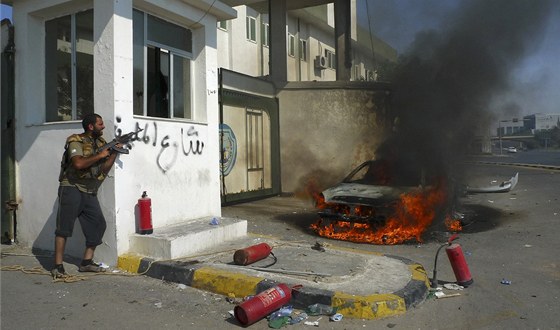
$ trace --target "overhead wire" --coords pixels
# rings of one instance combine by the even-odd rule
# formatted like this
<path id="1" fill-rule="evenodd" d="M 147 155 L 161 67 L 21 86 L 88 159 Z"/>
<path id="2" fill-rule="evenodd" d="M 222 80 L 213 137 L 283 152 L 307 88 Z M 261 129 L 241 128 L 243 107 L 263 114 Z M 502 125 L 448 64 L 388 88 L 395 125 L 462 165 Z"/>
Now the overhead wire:
<path id="1" fill-rule="evenodd" d="M 211 4 L 205 12 L 200 18 L 199 20 L 187 27 L 189 28 L 189 29 L 195 25 L 199 23 L 206 17 L 209 12 L 214 6 L 214 5 L 217 0 L 213 0 L 212 4 Z"/>

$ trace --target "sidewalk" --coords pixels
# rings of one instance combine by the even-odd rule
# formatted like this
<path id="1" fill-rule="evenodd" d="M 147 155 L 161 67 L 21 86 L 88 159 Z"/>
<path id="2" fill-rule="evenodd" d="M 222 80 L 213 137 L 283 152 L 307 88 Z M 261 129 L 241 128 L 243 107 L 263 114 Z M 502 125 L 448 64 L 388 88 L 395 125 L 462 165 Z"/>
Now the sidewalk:
<path id="1" fill-rule="evenodd" d="M 304 308 L 315 303 L 326 304 L 338 308 L 338 312 L 346 317 L 368 319 L 374 319 L 403 314 L 409 309 L 424 301 L 427 296 L 429 288 L 429 281 L 423 266 L 405 258 L 383 255 L 360 250 L 338 247 L 334 244 L 315 245 L 305 242 L 282 241 L 273 237 L 250 235 L 245 238 L 225 243 L 214 249 L 197 256 L 174 260 L 156 261 L 136 255 L 124 255 L 119 258 L 118 267 L 129 272 L 142 273 L 150 277 L 183 284 L 203 290 L 235 298 L 242 298 L 253 295 L 283 282 L 291 287 L 302 286 L 298 289 L 293 291 L 291 304 L 296 308 Z M 233 261 L 234 251 L 264 242 L 271 246 L 273 255 L 246 266 L 236 266 Z"/>

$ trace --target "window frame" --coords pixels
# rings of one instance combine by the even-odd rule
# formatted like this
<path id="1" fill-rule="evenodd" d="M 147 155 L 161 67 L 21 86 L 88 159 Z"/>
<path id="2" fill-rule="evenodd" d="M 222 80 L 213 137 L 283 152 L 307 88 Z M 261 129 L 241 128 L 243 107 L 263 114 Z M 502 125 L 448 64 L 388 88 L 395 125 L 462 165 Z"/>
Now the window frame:
<path id="1" fill-rule="evenodd" d="M 295 57 L 295 35 L 288 33 L 287 43 L 288 41 L 287 50 L 287 55 L 291 57 Z"/>
<path id="2" fill-rule="evenodd" d="M 140 10 L 134 9 L 138 13 L 142 14 L 143 23 L 142 40 L 142 56 L 143 60 L 142 69 L 142 109 L 141 114 L 134 112 L 135 116 L 182 121 L 196 121 L 196 116 L 194 109 L 195 99 L 193 70 L 194 72 L 194 58 L 192 50 L 194 44 L 191 30 L 185 27 Z M 149 70 L 148 65 L 148 53 L 150 48 L 154 48 L 155 54 L 168 53 L 167 86 L 167 108 L 165 117 L 149 114 L 155 110 L 149 108 L 150 95 L 148 95 Z M 190 46 L 191 52 L 168 45 L 148 38 L 148 22 L 149 16 L 184 29 L 190 31 Z M 188 79 L 189 91 L 188 97 L 182 99 L 189 101 L 189 106 L 188 112 L 189 116 L 180 117 L 176 117 L 174 107 L 175 99 L 174 95 L 175 87 L 175 65 L 176 58 L 187 59 L 189 67 L 188 70 L 189 75 Z M 183 79 L 182 84 L 186 82 Z M 133 57 L 135 56 L 136 52 L 134 52 Z"/>
<path id="3" fill-rule="evenodd" d="M 223 31 L 228 31 L 228 21 L 226 20 L 222 20 L 224 21 L 218 21 L 217 24 L 217 28 Z"/>
<path id="4" fill-rule="evenodd" d="M 257 42 L 256 21 L 256 17 L 250 16 L 246 16 L 246 39 L 251 42 L 255 43 Z"/>
<path id="5" fill-rule="evenodd" d="M 305 39 L 300 39 L 299 42 L 299 57 L 301 61 L 307 62 L 308 58 L 307 44 L 307 40 Z"/>
<path id="6" fill-rule="evenodd" d="M 49 123 L 58 122 L 65 122 L 81 120 L 87 114 L 94 112 L 94 84 L 93 75 L 94 69 L 93 32 L 93 9 L 88 9 L 70 14 L 45 20 L 44 25 L 45 37 L 45 54 L 44 58 L 45 68 L 45 84 L 44 88 L 45 94 L 45 122 Z M 59 91 L 62 90 L 58 80 L 58 42 L 59 44 L 58 33 L 59 25 L 63 19 L 69 19 L 70 28 L 70 38 L 69 42 L 70 54 L 69 62 L 70 74 L 69 78 L 70 82 L 70 113 L 69 118 L 65 119 L 64 114 L 60 112 Z M 91 69 L 90 92 L 80 99 L 85 99 L 86 103 L 90 103 L 90 108 L 82 108 L 78 99 L 80 95 L 78 95 L 80 89 L 78 85 L 83 84 L 83 79 L 79 73 L 81 67 L 79 57 L 78 40 L 82 40 L 85 42 L 91 42 Z M 91 40 L 83 38 L 83 34 L 79 34 L 78 24 L 82 28 L 84 23 L 78 22 L 78 16 L 91 15 L 90 21 L 91 25 L 86 26 L 91 33 Z M 53 40 L 57 41 L 53 52 L 49 51 L 49 45 Z M 49 34 L 51 28 L 57 29 L 55 35 Z M 53 79 L 55 79 L 54 88 L 49 86 Z M 79 115 L 78 111 L 79 107 L 82 111 Z M 50 25 L 52 22 L 57 24 Z M 55 74 L 54 78 L 51 75 Z"/>
<path id="7" fill-rule="evenodd" d="M 269 47 L 270 45 L 270 40 L 269 23 L 263 22 L 262 21 L 261 28 L 261 42 L 264 47 Z"/>
<path id="8" fill-rule="evenodd" d="M 325 57 L 327 61 L 327 66 L 329 69 L 333 69 L 336 70 L 336 56 L 335 52 L 328 49 L 326 49 L 324 53 L 325 53 Z"/>

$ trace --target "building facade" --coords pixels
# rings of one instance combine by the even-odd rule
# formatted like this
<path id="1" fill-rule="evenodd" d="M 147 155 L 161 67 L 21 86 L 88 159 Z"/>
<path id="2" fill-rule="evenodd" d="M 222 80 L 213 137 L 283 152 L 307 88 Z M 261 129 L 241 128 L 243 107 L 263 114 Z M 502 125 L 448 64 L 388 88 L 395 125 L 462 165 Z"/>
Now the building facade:
<path id="1" fill-rule="evenodd" d="M 216 26 L 218 21 L 234 18 L 236 14 L 232 8 L 221 3 L 206 1 L 135 1 L 131 0 L 107 1 L 103 0 L 83 1 L 58 0 L 40 1 L 19 0 L 13 2 L 13 21 L 16 28 L 15 83 L 16 142 L 15 147 L 18 214 L 18 240 L 39 249 L 52 249 L 56 217 L 59 162 L 67 135 L 83 132 L 80 122 L 82 114 L 94 111 L 104 117 L 106 139 L 140 129 L 129 154 L 120 156 L 98 194 L 108 225 L 103 244 L 98 249 L 96 255 L 107 263 L 115 265 L 118 255 L 129 250 L 129 235 L 135 232 L 136 204 L 144 190 L 152 197 L 153 227 L 161 227 L 200 217 L 221 215 L 219 170 Z M 83 239 L 69 240 L 68 253 L 79 255 L 83 249 Z M 81 237 L 78 224 L 74 236 Z"/>
<path id="2" fill-rule="evenodd" d="M 547 130 L 552 129 L 556 127 L 560 127 L 560 114 L 542 114 L 538 113 L 536 114 L 528 115 L 523 118 L 526 128 L 533 133 L 543 130 Z"/>
<path id="3" fill-rule="evenodd" d="M 181 0 L 158 1 L 154 0 L 20 0 L 11 2 L 15 29 L 14 129 L 15 133 L 13 172 L 18 223 L 17 236 L 20 243 L 44 250 L 53 249 L 56 215 L 59 162 L 67 135 L 82 132 L 80 121 L 83 114 L 94 111 L 104 117 L 106 139 L 136 131 L 129 155 L 121 155 L 98 194 L 108 225 L 103 244 L 96 250 L 96 256 L 108 264 L 115 264 L 119 255 L 130 251 L 130 235 L 135 233 L 138 216 L 137 201 L 145 190 L 152 199 L 153 225 L 156 229 L 203 217 L 221 215 L 221 203 L 294 191 L 301 187 L 300 180 L 319 170 L 328 172 L 338 179 L 358 162 L 370 158 L 381 133 L 385 99 L 390 92 L 386 84 L 377 84 L 374 73 L 376 61 L 396 59 L 396 52 L 378 39 L 375 56 L 356 26 L 337 32 L 333 23 L 347 16 L 335 15 L 333 3 L 318 1 L 320 7 L 302 8 L 302 1 L 281 1 L 289 9 L 271 19 L 272 11 L 262 7 L 262 2 L 252 6 L 233 1 Z M 337 66 L 342 61 L 335 33 L 351 34 L 347 47 L 353 46 L 350 80 L 341 80 Z M 83 239 L 77 223 L 74 234 L 77 238 L 68 241 L 67 253 L 78 257 L 83 249 Z M 285 64 L 285 79 L 275 80 L 272 73 Z M 355 18 L 355 10 L 346 10 L 344 14 Z"/>

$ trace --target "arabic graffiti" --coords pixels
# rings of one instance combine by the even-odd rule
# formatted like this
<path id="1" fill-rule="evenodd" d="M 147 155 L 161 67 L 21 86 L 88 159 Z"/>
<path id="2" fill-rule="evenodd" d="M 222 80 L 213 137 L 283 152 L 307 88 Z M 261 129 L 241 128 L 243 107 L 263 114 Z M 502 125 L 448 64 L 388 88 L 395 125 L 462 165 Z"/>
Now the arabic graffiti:
<path id="1" fill-rule="evenodd" d="M 202 155 L 204 147 L 204 142 L 199 139 L 199 133 L 195 127 L 191 126 L 186 129 L 181 126 L 180 133 L 180 141 L 174 140 L 168 134 L 159 139 L 159 134 L 157 122 L 145 123 L 143 128 L 140 123 L 136 122 L 134 131 L 138 131 L 140 128 L 144 129 L 140 132 L 135 134 L 131 141 L 133 142 L 137 141 L 142 142 L 147 145 L 149 144 L 157 148 L 159 143 L 159 151 L 156 158 L 156 163 L 162 172 L 165 173 L 171 169 L 175 164 L 180 153 L 185 156 L 196 155 Z M 122 129 L 117 126 L 115 133 L 117 137 L 124 134 Z M 117 124 L 121 122 L 121 118 L 117 116 L 116 120 Z M 128 148 L 132 148 L 131 144 Z"/>

